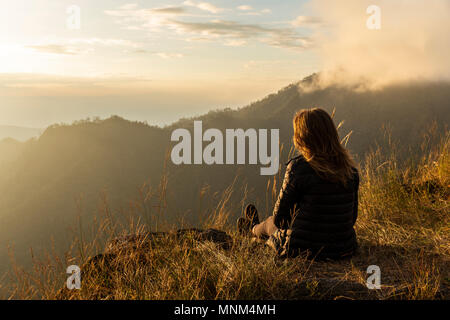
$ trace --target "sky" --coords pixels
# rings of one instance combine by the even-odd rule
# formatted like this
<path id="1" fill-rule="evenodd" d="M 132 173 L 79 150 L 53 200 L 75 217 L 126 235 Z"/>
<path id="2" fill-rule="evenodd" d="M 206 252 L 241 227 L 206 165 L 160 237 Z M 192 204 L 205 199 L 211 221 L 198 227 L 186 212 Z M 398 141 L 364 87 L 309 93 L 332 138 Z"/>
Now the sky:
<path id="1" fill-rule="evenodd" d="M 183 116 L 204 113 L 211 109 L 242 106 L 273 92 L 318 70 L 320 66 L 316 55 L 306 49 L 310 45 L 308 37 L 310 30 L 294 22 L 303 13 L 303 1 L 269 1 L 263 0 L 233 1 L 176 1 L 64 0 L 2 0 L 0 11 L 0 93 L 3 101 L 0 107 L 0 124 L 42 127 L 57 122 L 68 122 L 90 116 L 104 117 L 113 114 L 157 124 L 169 123 Z M 79 29 L 76 16 L 73 4 L 79 8 Z"/>
<path id="2" fill-rule="evenodd" d="M 345 79 L 375 76 L 380 79 L 380 71 L 384 79 L 407 79 L 418 74 L 434 77 L 447 76 L 450 69 L 447 60 L 449 32 L 448 16 L 450 5 L 448 0 L 341 0 L 206 0 L 148 0 L 144 1 L 128 0 L 0 0 L 0 125 L 13 125 L 42 128 L 52 124 L 98 116 L 102 118 L 116 114 L 131 120 L 146 121 L 151 124 L 164 125 L 183 117 L 201 114 L 213 109 L 244 106 L 318 71 L 329 70 L 330 78 L 336 81 L 335 70 L 348 69 Z M 383 28 L 376 33 L 366 28 L 367 8 L 372 3 L 378 3 L 383 10 Z"/>

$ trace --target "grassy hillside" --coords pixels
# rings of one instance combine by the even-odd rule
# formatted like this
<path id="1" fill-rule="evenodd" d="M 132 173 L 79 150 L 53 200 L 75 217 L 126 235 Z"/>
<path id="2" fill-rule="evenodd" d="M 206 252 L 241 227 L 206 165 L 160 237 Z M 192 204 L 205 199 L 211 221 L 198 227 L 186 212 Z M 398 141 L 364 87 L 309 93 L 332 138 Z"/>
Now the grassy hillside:
<path id="1" fill-rule="evenodd" d="M 15 285 L 9 291 L 11 296 L 17 298 L 76 299 L 450 299 L 450 219 L 449 212 L 450 190 L 450 132 L 436 140 L 441 141 L 431 146 L 427 144 L 433 134 L 433 130 L 423 138 L 422 157 L 415 165 L 401 166 L 396 155 L 398 148 L 392 141 L 385 149 L 379 148 L 369 154 L 360 162 L 361 178 L 359 213 L 356 230 L 360 247 L 358 254 L 349 260 L 320 262 L 300 257 L 283 261 L 276 259 L 271 249 L 251 239 L 238 235 L 233 226 L 226 221 L 233 214 L 230 199 L 231 187 L 221 195 L 221 200 L 213 207 L 204 210 L 213 213 L 199 222 L 203 228 L 215 228 L 227 231 L 232 237 L 231 248 L 226 248 L 209 241 L 199 241 L 188 235 L 180 240 L 171 236 L 145 237 L 134 242 L 132 247 L 107 247 L 107 241 L 120 235 L 138 234 L 165 229 L 167 220 L 160 210 L 148 208 L 152 201 L 151 196 L 143 198 L 141 203 L 128 211 L 128 224 L 121 224 L 111 215 L 105 214 L 91 232 L 96 234 L 95 241 L 84 241 L 82 234 L 75 238 L 73 244 L 63 257 L 50 255 L 34 259 L 34 270 L 29 272 L 16 268 L 13 276 Z M 82 289 L 73 291 L 64 289 L 65 267 L 72 264 L 82 265 Z M 378 265 L 381 270 L 381 290 L 368 290 L 366 285 L 368 265 Z M 139 210 L 150 213 L 154 219 L 139 222 Z M 92 259 L 99 252 L 106 253 Z"/>
<path id="2" fill-rule="evenodd" d="M 86 232 L 94 222 L 96 212 L 113 207 L 118 216 L 134 207 L 150 192 L 158 195 L 149 208 L 157 208 L 171 224 L 183 222 L 186 226 L 197 226 L 204 217 L 212 214 L 223 193 L 232 185 L 234 190 L 230 195 L 230 221 L 235 220 L 245 201 L 255 202 L 264 214 L 271 212 L 271 203 L 265 195 L 277 189 L 284 168 L 280 166 L 280 174 L 268 183 L 267 178 L 259 174 L 259 165 L 211 166 L 176 166 L 165 159 L 173 144 L 169 141 L 172 130 L 181 127 L 192 128 L 194 119 L 185 119 L 164 128 L 150 126 L 144 123 L 130 122 L 117 116 L 104 120 L 79 121 L 70 125 L 56 125 L 49 128 L 37 139 L 24 143 L 0 144 L 0 154 L 5 155 L 0 167 L 0 269 L 7 267 L 7 247 L 11 244 L 20 263 L 31 265 L 29 250 L 31 246 L 35 252 L 50 245 L 53 236 L 55 246 L 60 252 L 69 244 L 72 233 L 81 224 Z M 330 111 L 336 108 L 335 122 L 345 121 L 339 132 L 342 138 L 352 129 L 348 146 L 360 162 L 369 151 L 381 147 L 385 151 L 389 146 L 385 132 L 390 132 L 390 140 L 399 141 L 395 152 L 401 163 L 417 164 L 423 136 L 434 122 L 435 133 L 447 132 L 446 126 L 450 121 L 450 83 L 420 83 L 392 86 L 376 92 L 355 90 L 351 88 L 333 86 L 311 90 L 314 76 L 303 81 L 301 90 L 297 83 L 239 110 L 222 110 L 209 113 L 196 119 L 203 120 L 203 128 L 280 128 L 281 163 L 288 159 L 292 135 L 291 120 L 295 110 L 318 105 Z M 429 135 L 428 145 L 435 143 L 438 135 Z M 144 220 L 150 219 L 147 214 L 142 216 Z M 125 218 L 120 218 L 122 223 L 126 223 Z"/>

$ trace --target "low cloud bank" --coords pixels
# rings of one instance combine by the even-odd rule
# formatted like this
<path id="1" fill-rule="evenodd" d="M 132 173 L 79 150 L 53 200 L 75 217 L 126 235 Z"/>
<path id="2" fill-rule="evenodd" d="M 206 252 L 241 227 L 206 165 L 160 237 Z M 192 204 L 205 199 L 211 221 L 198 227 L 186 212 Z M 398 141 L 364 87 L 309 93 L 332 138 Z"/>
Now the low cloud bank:
<path id="1" fill-rule="evenodd" d="M 448 56 L 450 49 L 450 0 L 415 0 L 403 1 L 381 0 L 348 0 L 340 1 L 312 0 L 309 5 L 311 10 L 323 23 L 322 27 L 316 29 L 314 37 L 318 44 L 317 49 L 323 60 L 323 71 L 320 77 L 320 85 L 324 86 L 332 84 L 349 85 L 363 84 L 363 88 L 379 88 L 397 82 L 424 81 L 441 81 L 450 79 L 450 60 Z M 373 4 L 380 8 L 380 29 L 368 29 L 367 20 L 372 16 L 373 12 L 367 13 L 367 8 Z"/>

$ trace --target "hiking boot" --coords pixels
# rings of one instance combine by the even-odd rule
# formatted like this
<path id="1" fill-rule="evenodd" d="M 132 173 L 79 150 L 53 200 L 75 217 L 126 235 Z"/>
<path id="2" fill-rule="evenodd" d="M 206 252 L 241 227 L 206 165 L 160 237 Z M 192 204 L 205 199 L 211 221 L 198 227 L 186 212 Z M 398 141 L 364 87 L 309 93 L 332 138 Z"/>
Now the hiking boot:
<path id="1" fill-rule="evenodd" d="M 242 217 L 237 220 L 237 224 L 238 230 L 242 235 L 251 234 L 252 230 L 255 225 L 259 224 L 259 218 L 257 210 L 255 206 L 251 204 L 250 204 L 248 205 L 247 205 L 243 213 L 244 217 Z"/>
<path id="2" fill-rule="evenodd" d="M 251 222 L 251 228 L 260 223 L 259 218 L 258 212 L 255 206 L 251 204 L 248 204 L 245 209 L 244 212 L 244 217 Z"/>

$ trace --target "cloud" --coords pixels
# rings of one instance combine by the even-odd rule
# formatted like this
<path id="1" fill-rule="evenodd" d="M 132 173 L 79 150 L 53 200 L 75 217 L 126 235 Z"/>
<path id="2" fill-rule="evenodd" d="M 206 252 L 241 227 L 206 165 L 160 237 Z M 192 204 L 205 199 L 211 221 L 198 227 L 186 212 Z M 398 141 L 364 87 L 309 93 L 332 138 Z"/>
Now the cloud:
<path id="1" fill-rule="evenodd" d="M 228 36 L 234 38 L 249 38 L 272 32 L 272 30 L 258 25 L 246 24 L 242 24 L 237 22 L 224 20 L 214 20 L 207 22 L 185 22 L 172 20 L 170 23 L 171 27 L 182 33 L 197 33 L 206 36 Z"/>
<path id="2" fill-rule="evenodd" d="M 298 16 L 298 17 L 290 23 L 294 26 L 314 26 L 323 24 L 321 19 L 317 17 L 305 16 Z"/>
<path id="3" fill-rule="evenodd" d="M 238 10 L 242 12 L 239 13 L 239 15 L 246 16 L 260 16 L 265 14 L 269 14 L 272 12 L 271 10 L 266 8 L 267 9 L 259 10 L 260 11 L 254 10 L 254 8 L 252 6 L 248 5 L 242 5 L 237 7 Z"/>
<path id="4" fill-rule="evenodd" d="M 291 33 L 287 32 L 288 33 L 281 33 L 273 37 L 268 38 L 262 41 L 269 45 L 276 47 L 289 49 L 300 50 L 311 48 L 314 46 L 314 41 L 307 37 L 301 37 Z"/>
<path id="5" fill-rule="evenodd" d="M 131 10 L 136 8 L 137 6 L 138 8 L 138 4 L 134 3 L 128 3 L 130 4 L 125 4 L 119 7 L 120 9 L 127 10 Z"/>
<path id="6" fill-rule="evenodd" d="M 450 9 L 450 0 L 416 0 L 402 1 L 378 0 L 377 4 L 381 10 L 381 30 L 370 30 L 366 24 L 369 16 L 366 9 L 374 2 L 365 0 L 347 0 L 338 2 L 322 0 L 311 0 L 311 7 L 313 15 L 326 22 L 327 27 L 316 31 L 314 35 L 324 67 L 323 81 L 344 84 L 358 83 L 362 79 L 374 88 L 396 82 L 420 80 L 437 80 L 450 79 L 450 60 L 447 55 L 450 50 L 450 20 L 448 16 Z"/>
<path id="7" fill-rule="evenodd" d="M 84 54 L 93 51 L 93 47 L 103 46 L 108 47 L 121 47 L 138 49 L 142 45 L 128 40 L 120 39 L 89 38 L 73 38 L 71 39 L 55 39 L 47 40 L 47 42 L 23 46 L 26 48 L 32 49 L 37 52 L 42 53 L 50 54 L 67 55 L 75 55 Z"/>
<path id="8" fill-rule="evenodd" d="M 221 12 L 225 10 L 226 9 L 220 8 L 219 8 L 209 3 L 205 2 L 199 2 L 188 0 L 186 1 L 184 1 L 183 4 L 187 6 L 195 7 L 201 10 L 216 14 Z"/>
<path id="9" fill-rule="evenodd" d="M 234 39 L 235 40 L 256 39 L 271 46 L 294 49 L 304 49 L 311 46 L 312 42 L 309 38 L 300 36 L 294 31 L 291 29 L 282 29 L 265 27 L 255 24 L 244 24 L 232 21 L 222 20 L 215 20 L 207 22 L 186 22 L 171 20 L 168 24 L 179 33 L 193 33 L 214 38 L 226 38 L 226 40 Z"/>
<path id="10" fill-rule="evenodd" d="M 156 52 L 144 49 L 138 49 L 131 51 L 131 53 L 140 54 L 152 54 L 164 59 L 181 58 L 185 57 L 183 56 L 185 55 L 181 53 L 165 52 Z"/>
<path id="11" fill-rule="evenodd" d="M 121 46 L 126 47 L 137 48 L 141 46 L 141 44 L 137 43 L 127 40 L 123 39 L 101 38 L 71 38 L 73 39 L 61 40 L 69 44 L 74 45 L 89 45 L 112 46 Z"/>
<path id="12" fill-rule="evenodd" d="M 80 52 L 75 49 L 64 45 L 52 44 L 46 44 L 42 45 L 34 45 L 26 46 L 26 48 L 29 48 L 41 53 L 59 54 L 62 55 L 75 55 L 79 53 Z"/>
<path id="13" fill-rule="evenodd" d="M 150 28 L 157 28 L 165 23 L 163 23 L 168 17 L 185 16 L 189 15 L 183 7 L 170 6 L 153 8 L 147 9 L 141 8 L 136 4 L 129 4 L 127 5 L 121 6 L 114 10 L 105 10 L 104 13 L 109 16 L 116 17 L 116 23 L 120 24 L 126 30 L 144 30 Z"/>
<path id="14" fill-rule="evenodd" d="M 236 39 L 229 39 L 231 40 L 227 40 L 224 44 L 226 46 L 236 47 L 243 46 L 248 43 L 246 42 L 248 41 Z"/>
<path id="15" fill-rule="evenodd" d="M 229 20 L 218 19 L 198 21 L 184 21 L 182 18 L 186 16 L 192 16 L 183 10 L 174 10 L 178 7 L 171 7 L 171 10 L 165 10 L 161 11 L 161 8 L 156 8 L 144 9 L 133 6 L 131 11 L 129 5 L 124 9 L 112 10 L 106 11 L 106 14 L 120 18 L 118 23 L 122 24 L 125 28 L 137 30 L 151 30 L 153 34 L 167 30 L 175 32 L 177 35 L 184 36 L 184 41 L 218 41 L 226 46 L 242 46 L 252 40 L 272 46 L 297 50 L 302 50 L 313 46 L 313 41 L 307 37 L 301 35 L 293 28 L 278 28 L 270 27 L 258 24 L 247 24 Z M 185 5 L 203 5 L 206 3 L 201 2 L 185 1 Z"/>
<path id="16" fill-rule="evenodd" d="M 184 56 L 183 54 L 179 53 L 171 53 L 161 52 L 157 52 L 159 53 L 154 53 L 158 56 L 164 59 L 181 58 L 185 57 Z"/>
<path id="17" fill-rule="evenodd" d="M 131 4 L 122 6 L 115 10 L 104 10 L 105 14 L 117 18 L 116 22 L 124 26 L 125 29 L 130 30 L 138 30 L 142 29 L 142 25 L 136 25 L 146 20 L 149 24 L 157 24 L 159 21 L 168 17 L 187 15 L 185 8 L 181 7 L 170 6 L 164 7 L 160 7 L 148 9 L 138 8 L 138 5 Z"/>
<path id="18" fill-rule="evenodd" d="M 166 7 L 162 8 L 156 8 L 151 10 L 152 13 L 160 14 L 179 15 L 183 14 L 187 11 L 184 8 L 180 7 Z"/>
<path id="19" fill-rule="evenodd" d="M 149 51 L 144 49 L 137 49 L 133 51 L 133 53 L 142 54 L 149 53 Z"/>
<path id="20" fill-rule="evenodd" d="M 243 11 L 248 11 L 253 10 L 252 6 L 248 5 L 240 5 L 242 6 L 238 6 L 237 9 Z"/>

